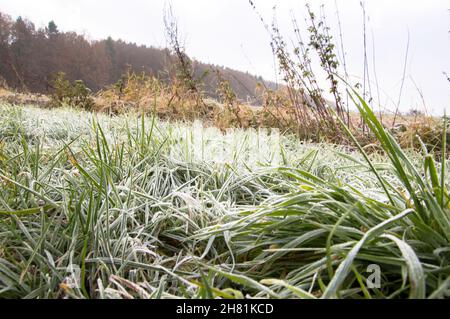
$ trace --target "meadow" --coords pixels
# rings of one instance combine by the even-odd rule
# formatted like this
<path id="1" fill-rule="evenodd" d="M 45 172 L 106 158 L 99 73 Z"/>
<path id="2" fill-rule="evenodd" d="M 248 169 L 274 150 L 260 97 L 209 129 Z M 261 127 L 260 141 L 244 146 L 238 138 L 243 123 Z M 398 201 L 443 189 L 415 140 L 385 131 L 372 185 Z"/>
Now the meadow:
<path id="1" fill-rule="evenodd" d="M 442 151 L 437 157 L 426 149 L 406 150 L 384 128 L 366 103 L 356 95 L 360 113 L 382 151 L 368 153 L 346 128 L 350 144 L 311 143 L 300 140 L 297 135 L 270 129 L 233 128 L 223 130 L 198 122 L 167 122 L 149 114 L 143 116 L 130 111 L 117 115 L 94 113 L 68 107 L 53 109 L 2 104 L 0 108 L 0 298 L 268 298 L 445 298 L 450 296 L 450 207 L 448 162 L 446 158 L 446 124 L 442 136 Z M 379 285 L 370 286 L 371 269 L 374 265 L 380 269 Z"/>

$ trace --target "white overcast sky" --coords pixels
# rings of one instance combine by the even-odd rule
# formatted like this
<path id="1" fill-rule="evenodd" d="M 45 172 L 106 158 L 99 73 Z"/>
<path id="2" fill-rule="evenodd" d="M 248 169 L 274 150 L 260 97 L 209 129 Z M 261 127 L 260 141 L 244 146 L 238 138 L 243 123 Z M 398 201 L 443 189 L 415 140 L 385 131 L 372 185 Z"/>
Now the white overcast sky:
<path id="1" fill-rule="evenodd" d="M 424 107 L 416 85 L 423 94 L 428 110 L 435 114 L 450 113 L 450 85 L 443 75 L 443 71 L 450 73 L 450 0 L 365 0 L 366 13 L 369 19 L 367 27 L 368 60 L 372 62 L 375 56 L 376 73 L 381 92 L 381 103 L 389 110 L 395 109 L 400 91 L 404 60 L 409 32 L 410 38 L 410 49 L 401 105 L 401 110 Z M 267 33 L 257 15 L 246 0 L 171 0 L 172 5 L 179 22 L 188 54 L 201 61 L 229 67 L 260 75 L 271 80 L 277 79 Z M 30 19 L 38 26 L 44 26 L 53 19 L 61 30 L 83 32 L 93 39 L 102 39 L 108 36 L 142 44 L 164 47 L 166 43 L 164 34 L 163 11 L 168 1 L 163 0 L 0 0 L 0 11 L 10 14 L 15 18 L 19 15 Z M 363 74 L 363 51 L 362 12 L 359 0 L 336 0 L 340 12 L 348 70 L 355 80 Z M 278 23 L 282 31 L 288 38 L 292 36 L 291 11 L 303 24 L 305 15 L 304 0 L 253 0 L 266 22 L 271 22 L 274 15 L 273 7 L 275 6 Z M 337 25 L 335 0 L 314 0 L 314 5 L 323 3 L 329 20 L 328 25 L 337 32 Z M 374 69 L 371 63 L 369 77 L 374 80 Z M 375 51 L 371 49 L 375 42 Z"/>

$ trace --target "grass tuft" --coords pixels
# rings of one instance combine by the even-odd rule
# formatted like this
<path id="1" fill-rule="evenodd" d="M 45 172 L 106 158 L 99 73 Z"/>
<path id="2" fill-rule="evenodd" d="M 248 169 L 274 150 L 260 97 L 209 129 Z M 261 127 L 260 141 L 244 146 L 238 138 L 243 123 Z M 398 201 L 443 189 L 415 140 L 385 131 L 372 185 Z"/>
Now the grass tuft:
<path id="1" fill-rule="evenodd" d="M 367 104 L 355 92 L 351 92 L 363 118 L 378 140 L 385 154 L 366 154 L 364 148 L 305 143 L 288 134 L 281 135 L 274 131 L 233 129 L 225 132 L 199 124 L 165 123 L 154 117 L 137 116 L 132 113 L 110 116 L 65 108 L 50 110 L 27 107 L 0 106 L 0 298 L 276 298 L 447 298 L 450 294 L 448 164 L 439 162 L 425 149 L 423 154 L 405 151 L 382 126 Z M 375 263 L 381 270 L 380 287 L 369 286 L 370 269 Z M 445 131 L 442 140 L 445 150 L 446 138 Z"/>

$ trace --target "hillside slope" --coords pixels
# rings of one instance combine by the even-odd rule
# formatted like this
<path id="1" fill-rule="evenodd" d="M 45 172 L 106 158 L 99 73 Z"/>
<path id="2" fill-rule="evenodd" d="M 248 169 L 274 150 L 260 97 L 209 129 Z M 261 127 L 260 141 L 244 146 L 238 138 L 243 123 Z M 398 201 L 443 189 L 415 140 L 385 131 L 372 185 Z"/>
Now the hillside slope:
<path id="1" fill-rule="evenodd" d="M 89 41 L 84 35 L 80 35 L 74 32 L 60 32 L 54 22 L 50 22 L 46 28 L 36 28 L 32 22 L 19 17 L 15 22 L 10 16 L 0 13 L 0 83 L 5 82 L 11 88 L 38 93 L 47 93 L 51 88 L 52 77 L 57 72 L 65 72 L 69 80 L 83 80 L 91 90 L 97 91 L 120 80 L 123 74 L 130 70 L 137 73 L 144 72 L 149 75 L 157 76 L 166 81 L 170 80 L 173 69 L 174 59 L 169 50 L 130 43 L 110 38 L 96 41 Z M 243 72 L 226 68 L 193 61 L 195 76 L 203 79 L 205 91 L 212 97 L 217 97 L 216 91 L 218 80 L 215 73 L 218 69 L 224 78 L 229 81 L 238 98 L 242 100 L 253 100 L 257 98 L 256 89 L 258 82 L 263 83 L 267 86 L 274 87 L 274 83 L 266 82 L 262 78 Z"/>

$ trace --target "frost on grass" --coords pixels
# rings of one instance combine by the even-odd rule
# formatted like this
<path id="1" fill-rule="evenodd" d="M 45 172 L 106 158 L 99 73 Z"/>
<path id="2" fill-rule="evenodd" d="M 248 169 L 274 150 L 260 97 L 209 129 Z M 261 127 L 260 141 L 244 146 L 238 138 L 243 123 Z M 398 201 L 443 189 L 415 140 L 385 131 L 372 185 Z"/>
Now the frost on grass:
<path id="1" fill-rule="evenodd" d="M 2 105 L 0 112 L 0 297 L 83 298 L 202 298 L 279 297 L 284 298 L 329 296 L 335 293 L 344 298 L 404 296 L 424 296 L 422 273 L 427 275 L 429 296 L 440 297 L 447 293 L 449 281 L 445 266 L 448 241 L 438 227 L 445 227 L 445 217 L 424 226 L 421 219 L 409 217 L 412 204 L 393 167 L 382 155 L 372 154 L 373 162 L 391 192 L 392 203 L 362 156 L 347 147 L 304 142 L 272 130 L 231 130 L 223 132 L 199 123 L 167 123 L 150 117 L 142 118 L 133 113 L 117 116 L 90 113 L 64 108 L 51 110 Z M 388 235 L 361 246 L 350 273 L 340 270 L 336 280 L 335 272 L 343 259 L 357 243 L 366 238 L 370 229 L 380 229 L 386 226 Z M 368 291 L 363 279 L 365 269 L 373 262 L 381 263 L 386 275 L 383 279 L 384 290 Z M 416 265 L 418 258 L 404 261 L 396 242 L 405 251 L 419 251 L 426 264 Z M 319 276 L 322 283 L 334 285 L 328 290 L 318 284 Z M 420 156 L 414 159 L 419 170 Z M 414 269 L 406 279 L 409 268 Z M 395 240 L 382 239 L 397 236 Z"/>

